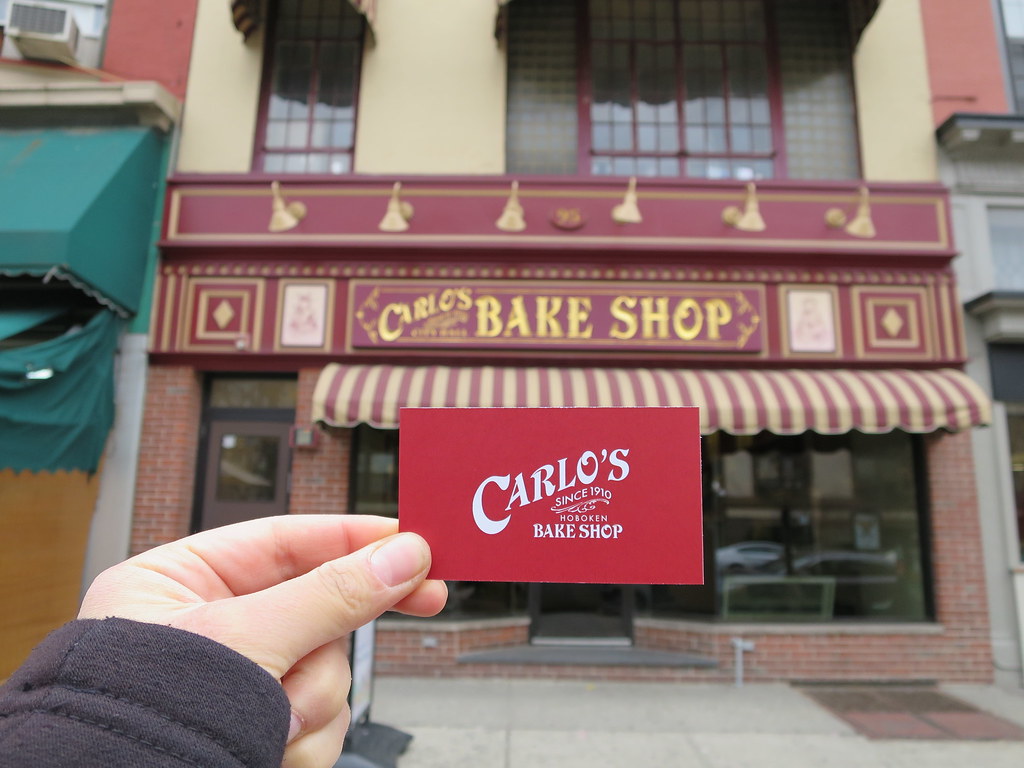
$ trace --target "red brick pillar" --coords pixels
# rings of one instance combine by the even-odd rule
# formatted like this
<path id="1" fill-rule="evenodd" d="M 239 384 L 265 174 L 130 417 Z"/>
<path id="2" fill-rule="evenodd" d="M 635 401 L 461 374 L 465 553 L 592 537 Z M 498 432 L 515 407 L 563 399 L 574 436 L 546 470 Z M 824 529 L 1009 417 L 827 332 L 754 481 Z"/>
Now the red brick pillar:
<path id="1" fill-rule="evenodd" d="M 932 552 L 937 621 L 945 628 L 949 641 L 944 646 L 950 675 L 945 679 L 991 680 L 992 661 L 987 596 L 978 503 L 970 431 L 953 434 L 939 432 L 926 437 L 932 536 Z"/>
<path id="2" fill-rule="evenodd" d="M 148 372 L 146 398 L 141 437 L 131 540 L 131 553 L 135 554 L 188 534 L 191 520 L 202 402 L 202 390 L 199 376 L 192 367 L 150 365 Z"/>
<path id="3" fill-rule="evenodd" d="M 344 513 L 348 511 L 349 478 L 352 429 L 332 429 L 326 432 L 315 426 L 318 432 L 316 446 L 311 448 L 294 448 L 292 459 L 291 492 L 289 510 L 292 514 L 327 513 Z M 321 369 L 304 369 L 299 372 L 296 411 L 296 424 L 300 427 L 311 427 L 311 409 L 313 392 Z"/>

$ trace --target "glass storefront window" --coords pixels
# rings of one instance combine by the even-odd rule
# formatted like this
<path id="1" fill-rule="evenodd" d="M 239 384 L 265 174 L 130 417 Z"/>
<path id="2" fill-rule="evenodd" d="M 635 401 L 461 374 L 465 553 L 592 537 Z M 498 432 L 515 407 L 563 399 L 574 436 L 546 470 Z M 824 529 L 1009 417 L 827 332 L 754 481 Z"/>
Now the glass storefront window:
<path id="1" fill-rule="evenodd" d="M 1016 509 L 1017 538 L 1021 559 L 1024 560 L 1024 403 L 1006 403 L 1007 418 L 1011 457 L 1011 468 Z"/>
<path id="2" fill-rule="evenodd" d="M 866 435 L 855 432 L 845 435 L 780 437 L 766 433 L 753 437 L 712 436 L 705 439 L 705 536 L 706 584 L 702 587 L 651 587 L 649 613 L 662 616 L 715 615 L 727 620 L 826 620 L 831 619 L 924 620 L 928 614 L 921 517 L 917 496 L 913 439 L 908 434 Z"/>
<path id="3" fill-rule="evenodd" d="M 352 513 L 398 517 L 398 430 L 380 430 L 361 425 L 354 430 L 353 455 L 350 485 L 352 495 L 349 508 Z"/>
<path id="4" fill-rule="evenodd" d="M 729 621 L 926 620 L 930 609 L 915 438 L 901 431 L 879 436 L 853 432 L 838 436 L 805 435 L 784 437 L 765 433 L 752 437 L 734 437 L 720 433 L 704 438 L 703 463 L 705 586 L 636 586 L 634 596 L 637 614 L 666 618 L 705 617 Z M 353 465 L 353 512 L 397 515 L 397 432 L 357 428 Z M 452 618 L 508 615 L 525 611 L 528 602 L 526 584 L 471 582 L 451 582 L 449 603 L 443 615 Z M 1024 503 L 1024 404 L 1016 422 L 1015 473 L 1019 500 Z"/>

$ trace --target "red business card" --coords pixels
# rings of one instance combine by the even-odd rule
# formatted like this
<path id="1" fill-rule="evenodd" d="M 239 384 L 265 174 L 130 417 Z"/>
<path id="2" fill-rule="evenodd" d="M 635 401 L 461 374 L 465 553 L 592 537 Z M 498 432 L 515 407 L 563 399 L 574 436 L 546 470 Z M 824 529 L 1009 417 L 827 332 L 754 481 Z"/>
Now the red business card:
<path id="1" fill-rule="evenodd" d="M 699 419 L 696 407 L 660 408 L 403 408 L 400 412 L 399 511 L 400 529 L 419 533 L 430 543 L 433 557 L 431 577 L 450 580 L 646 584 L 703 584 L 702 512 Z"/>

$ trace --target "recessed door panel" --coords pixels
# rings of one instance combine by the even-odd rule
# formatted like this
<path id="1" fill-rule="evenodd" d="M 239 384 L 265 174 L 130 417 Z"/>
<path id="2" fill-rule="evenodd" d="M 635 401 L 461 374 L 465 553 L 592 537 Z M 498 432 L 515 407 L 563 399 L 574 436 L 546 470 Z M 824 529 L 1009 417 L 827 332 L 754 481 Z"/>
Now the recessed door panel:
<path id="1" fill-rule="evenodd" d="M 288 513 L 288 473 L 290 464 L 289 423 L 250 421 L 212 421 L 209 426 L 202 503 L 198 525 L 203 530 L 255 518 Z"/>

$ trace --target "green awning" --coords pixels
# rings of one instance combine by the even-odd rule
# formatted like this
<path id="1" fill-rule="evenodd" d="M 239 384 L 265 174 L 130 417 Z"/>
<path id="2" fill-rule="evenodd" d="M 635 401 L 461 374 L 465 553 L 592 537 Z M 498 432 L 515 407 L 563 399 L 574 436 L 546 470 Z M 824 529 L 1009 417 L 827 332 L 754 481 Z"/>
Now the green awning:
<path id="1" fill-rule="evenodd" d="M 137 312 L 151 240 L 154 211 L 162 149 L 158 135 L 151 128 L 121 128 L 0 131 L 0 275 L 26 275 L 65 280 L 125 316 Z"/>
<path id="2" fill-rule="evenodd" d="M 125 322 L 106 309 L 99 311 L 84 327 L 39 344 L 6 350 L 0 356 L 0 469 L 39 471 L 78 470 L 93 472 L 97 469 L 114 416 L 114 364 L 119 334 Z"/>

